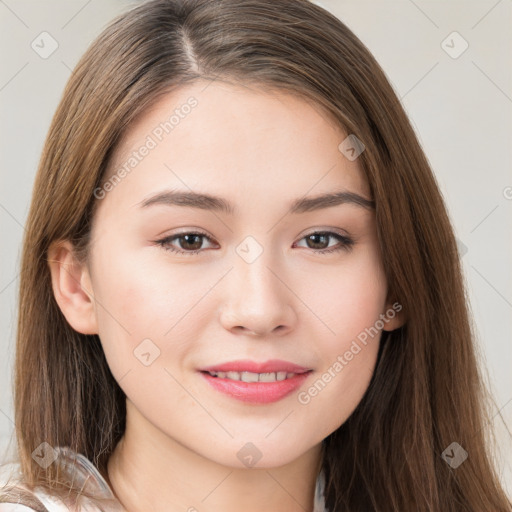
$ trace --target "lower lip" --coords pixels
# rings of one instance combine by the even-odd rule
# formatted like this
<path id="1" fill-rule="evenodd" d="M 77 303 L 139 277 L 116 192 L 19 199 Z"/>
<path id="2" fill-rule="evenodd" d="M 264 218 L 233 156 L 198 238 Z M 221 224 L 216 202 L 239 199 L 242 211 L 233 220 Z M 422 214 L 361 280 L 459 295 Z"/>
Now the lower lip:
<path id="1" fill-rule="evenodd" d="M 291 378 L 280 381 L 270 382 L 259 382 L 249 383 L 222 378 L 214 377 L 206 372 L 201 372 L 202 375 L 213 388 L 238 400 L 251 403 L 271 403 L 282 399 L 295 390 L 307 379 L 311 371 L 298 374 Z"/>

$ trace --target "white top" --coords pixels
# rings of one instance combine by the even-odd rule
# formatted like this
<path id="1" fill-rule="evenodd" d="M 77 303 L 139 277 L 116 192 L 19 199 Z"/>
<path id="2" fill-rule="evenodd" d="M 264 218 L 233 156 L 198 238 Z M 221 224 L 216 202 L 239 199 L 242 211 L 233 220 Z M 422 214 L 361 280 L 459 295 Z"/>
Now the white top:
<path id="1" fill-rule="evenodd" d="M 89 492 L 93 492 L 100 497 L 112 499 L 108 506 L 102 503 L 100 507 L 97 503 L 85 498 L 81 509 L 85 512 L 126 512 L 116 498 L 112 490 L 93 463 L 83 455 L 75 452 L 68 447 L 59 447 L 57 461 L 63 464 L 65 469 L 69 472 L 74 472 L 74 480 L 80 486 L 84 486 Z M 37 488 L 33 491 L 27 491 L 44 505 L 48 512 L 70 512 L 71 510 L 62 500 L 49 494 L 41 488 Z M 22 476 L 19 463 L 11 463 L 0 466 L 0 496 L 2 488 L 7 484 L 15 482 L 26 491 L 22 483 Z M 328 512 L 325 507 L 324 490 L 325 481 L 323 472 L 320 472 L 316 482 L 313 512 Z M 17 503 L 0 503 L 0 512 L 34 512 L 33 508 Z"/>
<path id="2" fill-rule="evenodd" d="M 78 454 L 68 447 L 59 447 L 55 449 L 57 453 L 57 461 L 74 480 L 74 484 L 101 498 L 107 498 L 112 501 L 108 503 L 102 502 L 101 507 L 96 503 L 85 497 L 81 497 L 82 511 L 87 512 L 120 512 L 124 510 L 107 483 L 93 463 L 82 454 Z M 60 498 L 50 495 L 42 488 L 36 487 L 34 491 L 28 490 L 23 484 L 23 476 L 21 472 L 19 463 L 11 463 L 0 466 L 0 497 L 1 495 L 1 487 L 15 483 L 33 497 L 38 499 L 46 508 L 48 512 L 67 512 L 71 510 Z M 0 512 L 34 512 L 29 506 L 17 503 L 0 503 Z"/>

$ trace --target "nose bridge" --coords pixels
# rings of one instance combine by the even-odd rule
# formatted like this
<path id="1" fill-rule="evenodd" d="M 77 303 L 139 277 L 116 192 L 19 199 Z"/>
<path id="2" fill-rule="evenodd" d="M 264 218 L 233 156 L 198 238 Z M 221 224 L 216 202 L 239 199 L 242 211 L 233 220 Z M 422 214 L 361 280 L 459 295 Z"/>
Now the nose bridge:
<path id="1" fill-rule="evenodd" d="M 282 272 L 280 262 L 275 256 L 276 252 L 272 247 L 265 247 L 268 242 L 260 243 L 254 236 L 247 236 L 235 249 L 233 264 L 234 268 L 230 275 L 231 282 L 224 307 L 223 318 L 227 328 L 242 327 L 261 334 L 270 332 L 279 326 L 289 326 L 293 320 L 292 307 L 290 300 L 290 294 L 282 281 L 286 282 L 285 276 L 279 276 Z"/>
<path id="2" fill-rule="evenodd" d="M 282 285 L 273 273 L 281 265 L 275 256 L 276 251 L 270 246 L 270 237 L 266 237 L 262 243 L 250 234 L 235 248 L 234 270 L 238 286 L 242 286 L 248 292 L 249 298 L 270 300 L 275 295 L 282 296 L 279 289 Z"/>

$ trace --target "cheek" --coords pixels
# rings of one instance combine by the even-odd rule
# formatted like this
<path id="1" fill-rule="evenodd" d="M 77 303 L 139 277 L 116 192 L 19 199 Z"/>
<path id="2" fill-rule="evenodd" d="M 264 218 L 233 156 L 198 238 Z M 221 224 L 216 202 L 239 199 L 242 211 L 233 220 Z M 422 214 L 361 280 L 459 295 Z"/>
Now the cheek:
<path id="1" fill-rule="evenodd" d="M 119 241 L 100 247 L 95 251 L 94 270 L 94 295 L 97 301 L 96 310 L 101 341 L 108 361 L 115 376 L 124 375 L 130 368 L 138 369 L 141 363 L 135 358 L 139 352 L 162 355 L 151 366 L 155 368 L 168 362 L 171 353 L 173 365 L 179 368 L 188 352 L 194 349 L 194 343 L 189 341 L 199 338 L 196 331 L 201 325 L 197 320 L 208 301 L 205 296 L 223 274 L 222 268 L 212 271 L 198 269 L 198 265 L 182 264 L 170 264 L 163 250 L 152 247 L 137 248 L 123 247 Z"/>
<path id="2" fill-rule="evenodd" d="M 378 321 L 381 314 L 385 313 L 386 289 L 385 278 L 376 252 L 368 250 L 354 263 L 340 268 L 338 272 L 332 274 L 330 280 L 324 280 L 329 285 L 324 287 L 322 297 L 312 296 L 317 310 L 322 312 L 321 318 L 333 333 L 324 328 L 324 335 L 317 337 L 317 353 L 322 363 L 311 382 L 297 397 L 300 404 L 308 410 L 308 417 L 323 419 L 314 421 L 317 425 L 321 424 L 322 436 L 328 435 L 346 421 L 360 402 L 370 383 L 376 364 L 381 334 Z"/>
<path id="3" fill-rule="evenodd" d="M 338 336 L 335 344 L 329 343 L 323 343 L 323 366 L 319 367 L 306 387 L 297 394 L 297 401 L 304 410 L 301 415 L 311 422 L 311 428 L 315 427 L 313 440 L 325 438 L 342 425 L 351 415 L 358 406 L 367 390 L 374 372 L 380 341 L 381 333 L 378 332 L 363 342 L 357 337 L 345 336 Z"/>
<path id="4" fill-rule="evenodd" d="M 356 337 L 367 328 L 374 325 L 380 314 L 384 313 L 387 293 L 387 284 L 378 253 L 373 246 L 363 247 L 357 254 L 350 255 L 337 266 L 329 266 L 314 272 L 314 279 L 308 280 L 309 296 L 304 288 L 302 297 L 307 297 L 307 301 L 313 311 L 317 312 L 324 325 L 322 338 L 324 342 L 323 351 L 331 355 L 335 351 L 343 350 L 346 344 Z"/>
<path id="5" fill-rule="evenodd" d="M 207 284 L 202 281 L 193 278 L 193 274 L 184 266 L 177 265 L 171 266 L 165 264 L 165 259 L 157 255 L 158 248 L 146 247 L 136 250 L 129 248 L 116 254 L 115 247 L 111 250 L 97 251 L 95 263 L 96 273 L 95 296 L 103 307 L 98 308 L 105 327 L 113 321 L 113 317 L 129 331 L 146 336 L 153 334 L 161 338 L 179 319 L 190 305 L 197 301 L 197 297 Z"/>

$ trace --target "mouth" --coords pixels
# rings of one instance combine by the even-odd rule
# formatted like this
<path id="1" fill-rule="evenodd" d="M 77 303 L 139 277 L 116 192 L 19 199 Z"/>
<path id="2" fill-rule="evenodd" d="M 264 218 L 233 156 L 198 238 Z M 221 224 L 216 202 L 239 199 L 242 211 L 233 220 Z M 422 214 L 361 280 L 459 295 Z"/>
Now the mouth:
<path id="1" fill-rule="evenodd" d="M 247 403 L 260 404 L 275 402 L 284 398 L 301 386 L 313 370 L 286 361 L 276 360 L 260 363 L 247 360 L 243 361 L 235 361 L 201 369 L 200 372 L 210 386 L 216 390 L 233 398 Z"/>

